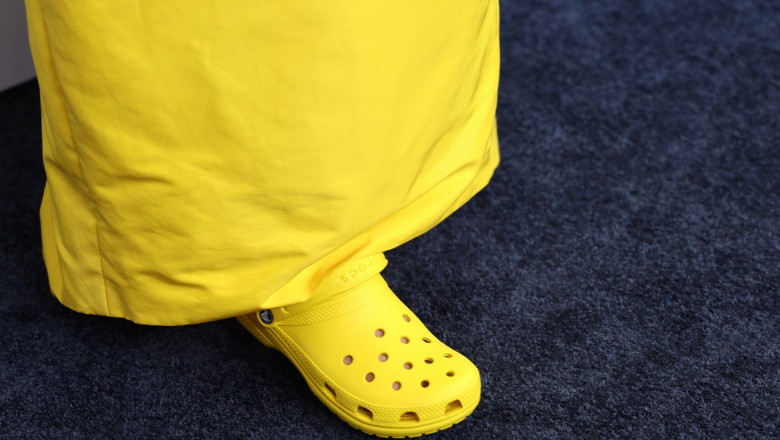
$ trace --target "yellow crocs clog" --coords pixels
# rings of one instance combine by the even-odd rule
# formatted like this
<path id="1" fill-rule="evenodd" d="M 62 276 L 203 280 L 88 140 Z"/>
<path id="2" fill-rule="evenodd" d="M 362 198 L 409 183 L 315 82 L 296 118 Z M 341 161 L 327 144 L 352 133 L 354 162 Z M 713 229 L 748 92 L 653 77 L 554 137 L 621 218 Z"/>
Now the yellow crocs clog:
<path id="1" fill-rule="evenodd" d="M 262 343 L 283 352 L 299 370 L 316 396 L 340 418 L 361 431 L 383 437 L 410 437 L 433 433 L 459 422 L 473 412 L 480 399 L 481 383 L 478 370 L 470 361 L 435 338 L 425 326 L 393 293 L 379 273 L 387 263 L 381 255 L 353 262 L 325 280 L 315 296 L 301 304 L 264 310 L 236 318 Z"/>

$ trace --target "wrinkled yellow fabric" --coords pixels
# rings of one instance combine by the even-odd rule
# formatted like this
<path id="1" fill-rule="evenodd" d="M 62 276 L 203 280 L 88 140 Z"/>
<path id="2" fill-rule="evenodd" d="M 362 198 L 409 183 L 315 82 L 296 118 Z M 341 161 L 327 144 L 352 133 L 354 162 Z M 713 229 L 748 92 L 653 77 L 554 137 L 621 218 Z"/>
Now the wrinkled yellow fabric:
<path id="1" fill-rule="evenodd" d="M 27 0 L 30 39 L 41 91 L 44 159 L 47 181 L 41 209 L 44 255 L 53 294 L 65 305 L 79 312 L 126 318 L 139 323 L 169 325 L 204 322 L 303 301 L 311 296 L 325 276 L 346 262 L 387 251 L 432 228 L 487 184 L 498 160 L 495 114 L 499 67 L 497 0 L 300 1 L 274 0 Z"/>

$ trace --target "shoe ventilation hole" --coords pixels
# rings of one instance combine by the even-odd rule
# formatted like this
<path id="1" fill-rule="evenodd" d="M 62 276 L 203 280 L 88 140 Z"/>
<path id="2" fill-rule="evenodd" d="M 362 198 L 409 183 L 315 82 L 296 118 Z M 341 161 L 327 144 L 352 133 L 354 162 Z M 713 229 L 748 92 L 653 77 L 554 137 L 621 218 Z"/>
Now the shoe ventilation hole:
<path id="1" fill-rule="evenodd" d="M 431 383 L 427 380 L 423 380 L 421 383 L 421 385 L 423 388 L 427 388 L 430 384 Z"/>
<path id="2" fill-rule="evenodd" d="M 401 383 L 397 381 L 392 384 L 392 388 L 397 391 L 398 389 L 399 391 L 401 387 Z"/>
<path id="3" fill-rule="evenodd" d="M 400 416 L 400 422 L 419 422 L 419 416 L 414 412 L 406 412 Z"/>
<path id="4" fill-rule="evenodd" d="M 343 360 L 344 365 L 350 365 L 353 361 L 353 357 L 350 355 L 348 355 L 344 357 Z"/>
<path id="5" fill-rule="evenodd" d="M 378 329 L 376 330 L 375 331 L 375 336 L 378 338 L 384 337 L 385 333 L 383 329 Z"/>
<path id="6" fill-rule="evenodd" d="M 423 342 L 427 343 L 431 343 L 431 340 L 428 338 L 424 337 L 423 339 L 422 337 Z"/>
<path id="7" fill-rule="evenodd" d="M 403 320 L 406 322 L 410 322 L 410 318 L 409 316 L 404 314 L 405 315 L 402 315 Z"/>
<path id="8" fill-rule="evenodd" d="M 463 406 L 460 401 L 461 400 L 454 400 L 448 404 L 445 410 L 445 414 L 453 412 L 459 410 L 463 408 Z"/>
<path id="9" fill-rule="evenodd" d="M 366 374 L 365 380 L 368 382 L 372 382 L 375 378 L 375 377 L 374 373 L 370 372 Z"/>
<path id="10" fill-rule="evenodd" d="M 358 406 L 357 411 L 358 416 L 364 419 L 369 421 L 373 421 L 373 415 L 372 411 L 364 407 L 360 406 Z"/>
<path id="11" fill-rule="evenodd" d="M 408 362 L 404 363 L 404 368 L 408 370 L 411 369 L 412 369 L 413 366 L 411 362 Z"/>
<path id="12" fill-rule="evenodd" d="M 400 339 L 401 343 L 406 344 L 408 344 L 410 342 L 408 337 L 401 337 Z"/>
<path id="13" fill-rule="evenodd" d="M 443 355 L 446 358 L 452 358 L 453 356 L 452 354 L 448 353 L 447 353 Z"/>
<path id="14" fill-rule="evenodd" d="M 454 371 L 450 371 L 445 374 L 449 377 L 453 377 L 455 374 L 455 372 Z"/>
<path id="15" fill-rule="evenodd" d="M 426 360 L 425 358 L 425 363 L 430 364 L 431 364 L 435 361 L 431 358 L 427 358 Z"/>
<path id="16" fill-rule="evenodd" d="M 381 362 L 385 362 L 387 361 L 389 357 L 388 354 L 384 353 L 383 353 L 378 356 L 378 360 Z"/>
<path id="17" fill-rule="evenodd" d="M 323 383 L 325 388 L 330 394 L 335 400 L 336 398 L 336 394 L 335 390 L 327 383 Z"/>

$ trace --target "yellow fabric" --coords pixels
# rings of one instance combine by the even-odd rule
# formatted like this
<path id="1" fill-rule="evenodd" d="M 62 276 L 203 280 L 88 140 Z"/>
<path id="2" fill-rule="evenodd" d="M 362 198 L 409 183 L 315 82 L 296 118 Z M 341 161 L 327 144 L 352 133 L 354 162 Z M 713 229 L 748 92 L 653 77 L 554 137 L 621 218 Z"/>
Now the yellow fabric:
<path id="1" fill-rule="evenodd" d="M 498 161 L 495 114 L 499 64 L 497 0 L 306 1 L 266 0 L 27 0 L 31 44 L 41 90 L 46 188 L 41 209 L 44 254 L 53 293 L 65 305 L 80 312 L 126 318 L 140 323 L 170 325 L 209 321 L 307 300 L 325 276 L 348 261 L 389 250 L 432 228 L 486 185 Z"/>

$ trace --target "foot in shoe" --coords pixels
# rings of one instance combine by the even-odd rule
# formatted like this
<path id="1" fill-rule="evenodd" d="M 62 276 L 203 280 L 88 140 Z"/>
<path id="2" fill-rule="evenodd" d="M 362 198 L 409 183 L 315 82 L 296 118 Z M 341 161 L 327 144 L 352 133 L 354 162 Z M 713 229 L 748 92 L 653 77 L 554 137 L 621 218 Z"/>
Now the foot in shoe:
<path id="1" fill-rule="evenodd" d="M 263 344 L 281 351 L 297 367 L 316 396 L 331 410 L 350 425 L 367 433 L 385 437 L 404 437 L 436 432 L 461 421 L 473 411 L 479 402 L 481 386 L 479 371 L 469 360 L 439 341 L 411 311 L 392 292 L 379 273 L 386 263 L 383 257 L 374 256 L 356 263 L 356 268 L 370 266 L 377 270 L 353 270 L 329 279 L 330 288 L 301 304 L 264 310 L 237 318 Z"/>

